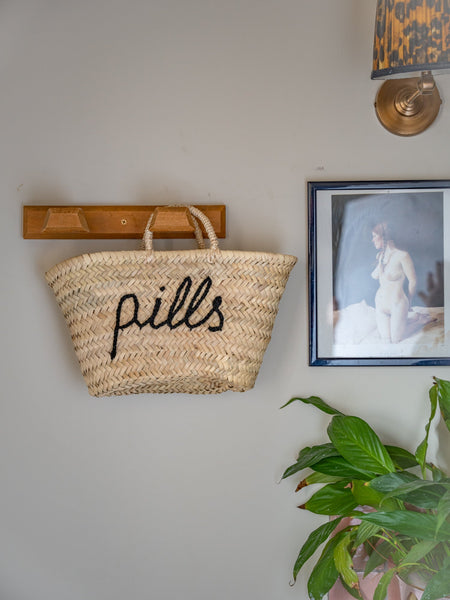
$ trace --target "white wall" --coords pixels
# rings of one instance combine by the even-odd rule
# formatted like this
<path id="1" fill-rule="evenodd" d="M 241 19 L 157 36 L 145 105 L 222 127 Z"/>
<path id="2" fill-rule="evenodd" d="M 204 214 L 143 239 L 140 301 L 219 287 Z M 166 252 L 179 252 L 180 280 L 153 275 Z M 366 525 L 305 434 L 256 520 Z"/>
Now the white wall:
<path id="1" fill-rule="evenodd" d="M 293 395 L 319 395 L 341 408 L 367 418 L 389 440 L 414 449 L 423 434 L 428 389 L 434 375 L 450 378 L 447 368 L 311 368 L 307 366 L 306 187 L 307 180 L 449 178 L 450 77 L 438 79 L 444 104 L 436 123 L 422 135 L 407 140 L 387 133 L 378 123 L 372 106 L 378 84 L 370 79 L 375 0 L 58 0 L 4 0 L 0 5 L 0 157 L 2 285 L 1 367 L 2 373 L 0 455 L 0 600 L 246 599 L 283 600 L 306 597 L 304 576 L 293 589 L 289 585 L 295 555 L 313 524 L 322 522 L 296 510 L 295 481 L 276 482 L 302 445 L 323 442 L 328 420 L 307 407 L 278 408 Z M 42 275 L 59 260 L 87 251 L 135 247 L 134 241 L 30 241 L 21 238 L 21 206 L 27 203 L 160 203 L 173 202 L 226 203 L 229 233 L 222 248 L 270 250 L 294 254 L 300 257 L 289 282 L 255 388 L 247 393 L 212 396 L 148 395 L 93 400 L 86 391 L 62 316 Z"/>

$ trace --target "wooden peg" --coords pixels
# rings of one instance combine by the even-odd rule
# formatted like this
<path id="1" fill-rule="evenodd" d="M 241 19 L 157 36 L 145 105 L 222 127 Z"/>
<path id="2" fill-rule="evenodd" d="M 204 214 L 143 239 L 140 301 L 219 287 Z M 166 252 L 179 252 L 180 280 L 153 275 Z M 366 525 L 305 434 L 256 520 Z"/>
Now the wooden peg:
<path id="1" fill-rule="evenodd" d="M 189 211 L 186 207 L 162 206 L 155 209 L 152 222 L 149 229 L 155 234 L 160 233 L 185 233 L 190 234 L 194 232 L 195 228 L 192 217 Z"/>
<path id="2" fill-rule="evenodd" d="M 89 232 L 89 227 L 82 209 L 74 207 L 50 207 L 47 211 L 41 232 L 44 233 L 59 232 L 59 231 L 70 234 L 71 233 L 84 233 Z"/>

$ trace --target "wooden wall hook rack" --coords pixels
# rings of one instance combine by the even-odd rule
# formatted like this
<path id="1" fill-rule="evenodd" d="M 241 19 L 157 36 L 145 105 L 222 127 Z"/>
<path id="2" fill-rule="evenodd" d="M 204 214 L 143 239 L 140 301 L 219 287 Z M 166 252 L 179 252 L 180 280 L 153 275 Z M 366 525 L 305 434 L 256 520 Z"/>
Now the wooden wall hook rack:
<path id="1" fill-rule="evenodd" d="M 23 209 L 23 238 L 28 239 L 137 239 L 142 238 L 146 224 L 157 208 L 152 229 L 155 238 L 195 238 L 191 215 L 185 206 L 132 206 L 102 205 L 60 206 L 26 205 Z M 226 234 L 226 212 L 225 205 L 196 205 L 210 220 L 218 238 L 224 238 Z"/>

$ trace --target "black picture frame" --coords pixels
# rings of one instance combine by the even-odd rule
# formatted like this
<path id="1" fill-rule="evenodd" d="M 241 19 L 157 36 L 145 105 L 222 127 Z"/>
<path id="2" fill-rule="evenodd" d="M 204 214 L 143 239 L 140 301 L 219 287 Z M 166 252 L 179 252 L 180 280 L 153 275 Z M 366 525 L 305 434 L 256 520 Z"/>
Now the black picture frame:
<path id="1" fill-rule="evenodd" d="M 308 213 L 309 327 L 309 366 L 421 366 L 450 365 L 450 180 L 398 181 L 308 181 L 309 208 Z"/>

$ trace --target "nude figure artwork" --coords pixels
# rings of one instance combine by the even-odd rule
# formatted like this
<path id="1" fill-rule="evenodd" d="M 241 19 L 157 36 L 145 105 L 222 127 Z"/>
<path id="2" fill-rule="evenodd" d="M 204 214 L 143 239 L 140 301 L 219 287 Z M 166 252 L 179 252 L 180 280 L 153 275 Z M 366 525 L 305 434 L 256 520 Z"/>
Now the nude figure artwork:
<path id="1" fill-rule="evenodd" d="M 416 290 L 416 274 L 413 261 L 409 253 L 396 247 L 386 223 L 379 223 L 372 229 L 372 241 L 377 251 L 377 264 L 371 275 L 380 283 L 375 296 L 375 312 L 378 331 L 382 341 L 396 343 L 400 342 L 429 321 L 427 317 L 415 312 L 410 312 L 411 302 Z M 404 285 L 407 280 L 407 294 Z"/>

